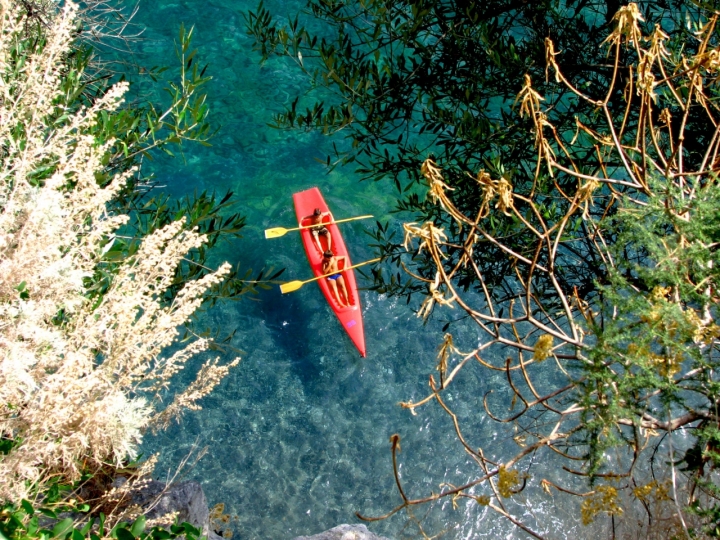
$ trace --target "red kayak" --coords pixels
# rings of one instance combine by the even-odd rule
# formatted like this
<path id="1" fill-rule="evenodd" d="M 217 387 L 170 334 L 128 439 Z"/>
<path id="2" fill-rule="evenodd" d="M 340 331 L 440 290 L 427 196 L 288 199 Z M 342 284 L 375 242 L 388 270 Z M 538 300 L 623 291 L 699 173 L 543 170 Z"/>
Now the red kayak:
<path id="1" fill-rule="evenodd" d="M 348 307 L 341 307 L 331 289 L 327 278 L 318 279 L 319 286 L 327 301 L 360 353 L 362 357 L 366 356 L 365 342 L 362 315 L 355 277 L 354 270 L 342 271 L 342 268 L 352 266 L 344 241 L 336 224 L 329 224 L 325 226 L 329 232 L 332 240 L 332 252 L 337 256 L 345 255 L 346 259 L 338 264 L 348 292 Z M 317 207 L 323 212 L 329 212 L 328 208 L 318 188 L 314 187 L 308 190 L 294 194 L 293 198 L 299 225 L 303 226 L 311 224 L 308 218 Z M 323 275 L 322 264 L 322 254 L 318 249 L 310 229 L 301 229 L 301 236 L 312 271 L 316 277 Z M 318 235 L 323 250 L 327 250 L 327 238 L 322 235 Z M 330 216 L 326 216 L 322 218 L 324 223 L 331 221 Z"/>

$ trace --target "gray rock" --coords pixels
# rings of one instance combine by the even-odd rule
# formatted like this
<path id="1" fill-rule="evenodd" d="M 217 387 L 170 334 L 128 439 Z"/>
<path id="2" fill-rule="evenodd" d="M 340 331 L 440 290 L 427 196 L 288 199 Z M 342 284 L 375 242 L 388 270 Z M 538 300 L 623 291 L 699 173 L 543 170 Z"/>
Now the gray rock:
<path id="1" fill-rule="evenodd" d="M 209 512 L 207 500 L 200 484 L 196 482 L 185 482 L 172 485 L 166 488 L 165 482 L 151 481 L 139 492 L 133 494 L 133 501 L 144 508 L 153 505 L 145 514 L 148 519 L 154 519 L 169 513 L 178 512 L 178 523 L 187 522 L 201 530 L 203 535 L 207 535 L 209 540 L 222 540 L 222 538 L 209 528 Z"/>
<path id="2" fill-rule="evenodd" d="M 344 524 L 316 535 L 310 536 L 302 536 L 294 538 L 293 540 L 390 540 L 384 537 L 380 537 L 370 532 L 365 525 L 352 525 Z"/>

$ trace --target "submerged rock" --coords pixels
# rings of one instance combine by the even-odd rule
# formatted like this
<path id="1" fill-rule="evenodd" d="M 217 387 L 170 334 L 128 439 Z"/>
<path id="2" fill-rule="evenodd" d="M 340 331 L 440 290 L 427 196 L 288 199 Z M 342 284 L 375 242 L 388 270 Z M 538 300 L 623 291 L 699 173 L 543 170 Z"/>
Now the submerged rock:
<path id="1" fill-rule="evenodd" d="M 316 535 L 310 536 L 302 536 L 294 538 L 293 540 L 390 540 L 386 538 L 378 536 L 369 531 L 365 525 L 352 525 L 344 524 Z"/>

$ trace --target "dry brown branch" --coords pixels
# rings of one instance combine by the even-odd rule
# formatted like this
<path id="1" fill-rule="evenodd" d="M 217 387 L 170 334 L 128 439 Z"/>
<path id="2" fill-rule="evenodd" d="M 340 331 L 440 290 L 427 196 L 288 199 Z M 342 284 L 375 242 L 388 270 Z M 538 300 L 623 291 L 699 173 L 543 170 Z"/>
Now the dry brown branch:
<path id="1" fill-rule="evenodd" d="M 519 116 L 531 121 L 535 159 L 534 176 L 522 186 L 483 170 L 465 173 L 479 185 L 478 201 L 458 201 L 458 192 L 435 161 L 426 160 L 421 170 L 429 185 L 429 198 L 463 230 L 463 241 L 452 241 L 438 223 L 405 224 L 405 247 L 414 245 L 433 262 L 434 280 L 408 270 L 429 289 L 418 315 L 428 318 L 435 307 L 462 310 L 477 326 L 480 346 L 464 353 L 446 346 L 439 365 L 440 385 L 430 376 L 431 394 L 418 401 L 401 405 L 412 410 L 435 402 L 451 419 L 460 446 L 482 467 L 482 474 L 463 486 L 453 486 L 423 499 L 407 499 L 399 485 L 395 445 L 392 458 L 403 503 L 388 514 L 445 497 L 474 498 L 470 489 L 483 484 L 491 488 L 495 499 L 482 502 L 528 532 L 521 519 L 507 510 L 496 487 L 497 476 L 546 446 L 553 455 L 574 465 L 561 467 L 568 475 L 607 480 L 627 478 L 627 484 L 601 487 L 585 493 L 542 479 L 541 488 L 584 498 L 584 521 L 602 512 L 620 518 L 619 497 L 642 484 L 640 462 L 670 444 L 664 436 L 684 427 L 719 423 L 717 411 L 679 404 L 671 413 L 660 405 L 659 397 L 668 390 L 699 394 L 698 381 L 714 381 L 712 368 L 691 363 L 689 352 L 671 354 L 672 341 L 643 349 L 631 339 L 602 351 L 605 327 L 623 320 L 618 299 L 611 303 L 596 292 L 583 292 L 563 278 L 563 265 L 590 260 L 603 280 L 629 266 L 623 258 L 633 256 L 642 267 L 641 248 L 618 249 L 611 223 L 619 216 L 641 216 L 660 198 L 666 217 L 690 224 L 694 205 L 717 185 L 720 153 L 720 111 L 716 104 L 720 50 L 715 14 L 698 30 L 693 48 L 685 57 L 666 51 L 668 37 L 659 26 L 645 36 L 639 7 L 632 3 L 616 13 L 614 29 L 605 42 L 614 58 L 600 100 L 564 76 L 561 56 L 550 39 L 546 40 L 546 73 L 574 99 L 589 105 L 587 119 L 576 118 L 574 138 L 559 132 L 553 122 L 552 109 L 527 75 L 515 102 Z M 461 371 L 473 366 L 491 373 L 505 371 L 504 394 L 510 410 L 519 403 L 519 409 L 505 418 L 490 410 L 490 389 L 481 399 L 486 413 L 495 423 L 514 424 L 521 432 L 516 440 L 523 448 L 490 470 L 482 448 L 475 448 L 442 395 Z M 647 313 L 628 326 L 639 340 L 661 330 L 675 337 L 682 325 L 692 326 L 692 346 L 706 358 L 714 358 L 720 332 L 714 321 L 717 296 L 712 275 L 685 276 L 681 282 L 706 295 L 701 308 L 680 298 L 679 288 L 648 287 L 626 269 L 627 293 L 646 299 Z M 498 297 L 474 246 L 482 241 L 510 260 L 504 296 Z M 693 241 L 677 226 L 662 243 L 662 257 L 654 264 L 679 267 L 683 250 Z M 625 390 L 623 386 L 636 370 L 653 373 L 667 383 L 662 389 Z M 496 225 L 489 220 L 509 222 L 523 233 L 523 242 L 494 232 Z M 625 441 L 607 445 L 620 448 L 612 458 L 592 456 L 592 443 L 601 446 L 612 439 Z M 465 293 L 467 272 L 474 276 L 478 294 Z M 693 135 L 708 146 L 690 151 L 688 142 Z M 487 354 L 499 349 L 506 365 L 502 367 Z M 709 133 L 692 133 L 692 125 L 710 125 Z M 596 159 L 591 171 L 580 158 L 589 154 Z M 707 251 L 709 242 L 704 240 L 695 245 Z M 624 65 L 626 56 L 636 59 L 632 65 Z M 547 212 L 549 201 L 560 210 Z M 673 510 L 684 525 L 683 511 Z M 671 476 L 676 479 L 675 465 L 669 465 Z M 601 120 L 586 120 L 597 112 Z M 651 513 L 645 500 L 640 506 Z M 695 113 L 708 116 L 702 122 Z"/>

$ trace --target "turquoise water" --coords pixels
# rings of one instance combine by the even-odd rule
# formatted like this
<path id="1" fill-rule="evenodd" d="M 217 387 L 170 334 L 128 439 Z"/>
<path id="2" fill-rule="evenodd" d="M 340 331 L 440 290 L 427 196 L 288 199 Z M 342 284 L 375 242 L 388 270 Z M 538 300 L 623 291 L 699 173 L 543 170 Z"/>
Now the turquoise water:
<path id="1" fill-rule="evenodd" d="M 462 484 L 478 472 L 455 438 L 450 420 L 431 405 L 419 410 L 416 417 L 396 404 L 426 396 L 428 375 L 433 372 L 444 319 L 423 326 L 406 303 L 362 291 L 368 358 L 360 359 L 315 285 L 308 285 L 292 295 L 282 296 L 276 287 L 249 300 L 217 306 L 207 314 L 204 321 L 227 332 L 238 328 L 231 345 L 241 350 L 242 362 L 213 394 L 202 401 L 203 410 L 186 414 L 182 423 L 146 441 L 147 450 L 162 451 L 158 476 L 174 469 L 197 438 L 210 451 L 186 477 L 201 481 L 212 505 L 223 501 L 227 512 L 239 516 L 232 524 L 235 539 L 289 539 L 302 534 L 313 534 L 342 523 L 356 523 L 355 511 L 370 515 L 383 514 L 400 502 L 392 475 L 389 435 L 402 435 L 401 472 L 409 496 L 420 497 L 439 491 L 441 482 Z M 219 0 L 163 0 L 159 2 L 141 2 L 136 22 L 146 28 L 143 41 L 136 45 L 139 63 L 174 65 L 173 46 L 180 24 L 196 26 L 194 43 L 214 79 L 209 88 L 212 119 L 222 127 L 211 148 L 186 147 L 186 161 L 161 159 L 147 165 L 169 191 L 177 195 L 201 190 L 234 191 L 238 209 L 249 218 L 243 239 L 220 247 L 216 257 L 257 270 L 265 266 L 286 267 L 285 280 L 312 277 L 298 236 L 291 234 L 271 241 L 263 239 L 264 228 L 295 224 L 291 193 L 318 185 L 337 219 L 371 212 L 379 219 L 392 221 L 393 187 L 363 182 L 348 168 L 328 173 L 316 159 L 325 160 L 331 141 L 312 133 L 274 131 L 266 126 L 272 114 L 305 88 L 303 80 L 287 61 L 274 60 L 261 67 L 245 32 L 241 11 L 256 7 L 254 2 Z M 420 538 L 419 522 L 430 535 L 445 531 L 441 538 L 523 537 L 512 525 L 487 514 L 487 509 L 462 500 L 457 511 L 447 501 L 369 525 L 375 532 L 395 538 Z M 498 456 L 507 445 L 516 451 L 510 432 L 504 432 L 483 414 L 481 398 L 496 380 L 471 366 L 457 382 L 456 407 L 472 444 L 488 446 Z M 364 230 L 370 223 L 344 224 L 344 236 L 354 263 L 374 257 Z M 568 536 L 577 536 L 573 517 L 547 503 L 524 509 L 525 497 L 519 497 L 519 513 L 528 519 L 550 507 L 556 516 L 546 526 L 562 522 Z M 455 333 L 456 344 L 467 351 L 478 345 L 477 329 L 458 327 Z M 272 12 L 295 13 L 298 3 L 266 2 Z"/>

